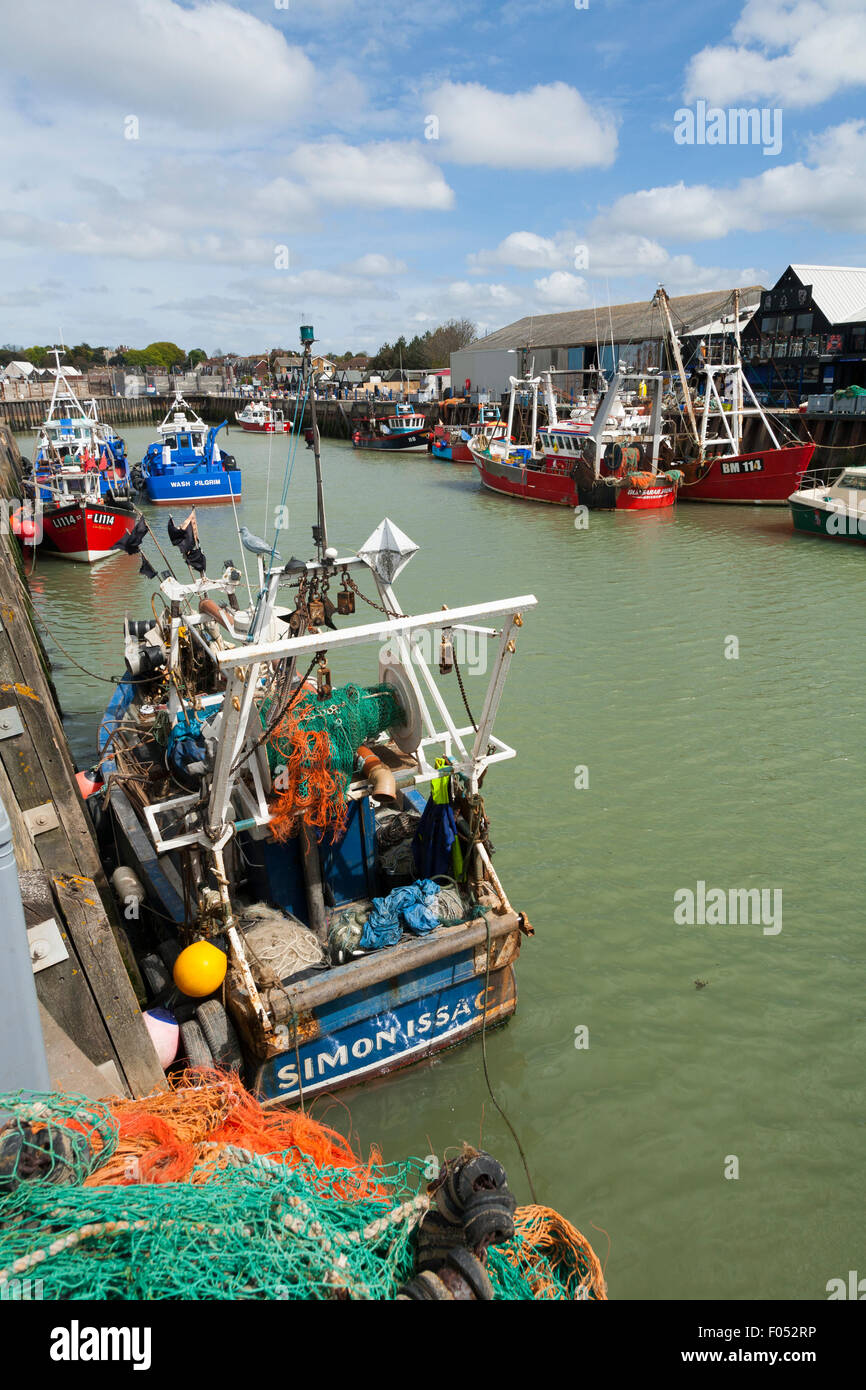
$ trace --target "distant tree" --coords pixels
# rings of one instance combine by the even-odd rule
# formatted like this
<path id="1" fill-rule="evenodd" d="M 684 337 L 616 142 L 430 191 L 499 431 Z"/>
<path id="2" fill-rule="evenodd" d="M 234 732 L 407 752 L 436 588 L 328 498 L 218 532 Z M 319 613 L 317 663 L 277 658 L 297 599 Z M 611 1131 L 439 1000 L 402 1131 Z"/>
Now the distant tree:
<path id="1" fill-rule="evenodd" d="M 195 348 L 190 351 L 187 358 L 187 364 L 190 370 L 194 369 L 198 364 L 207 359 L 207 354 L 203 348 Z"/>
<path id="2" fill-rule="evenodd" d="M 182 364 L 186 359 L 186 353 L 173 342 L 160 341 L 149 344 L 144 350 L 147 365 L 158 366 L 168 369 Z"/>
<path id="3" fill-rule="evenodd" d="M 49 347 L 34 346 L 25 350 L 22 355 L 23 359 L 31 362 L 36 367 L 44 367 L 49 364 L 49 352 Z"/>
<path id="4" fill-rule="evenodd" d="M 466 347 L 477 338 L 478 331 L 475 323 L 465 318 L 449 320 L 438 327 L 428 336 L 428 351 L 431 358 L 426 365 L 433 367 L 448 365 L 451 353 L 456 352 Z"/>

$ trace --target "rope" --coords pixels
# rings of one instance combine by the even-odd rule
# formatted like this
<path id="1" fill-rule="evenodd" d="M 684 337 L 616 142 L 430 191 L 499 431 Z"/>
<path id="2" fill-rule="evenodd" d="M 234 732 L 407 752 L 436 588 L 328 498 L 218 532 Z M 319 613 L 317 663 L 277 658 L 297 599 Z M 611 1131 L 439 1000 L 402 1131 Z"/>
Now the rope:
<path id="1" fill-rule="evenodd" d="M 41 624 L 50 638 L 68 660 L 84 674 L 92 679 L 117 685 L 122 678 L 118 676 L 106 676 L 91 671 L 79 663 L 63 645 L 49 627 L 41 613 L 37 611 L 37 615 Z"/>
<path id="2" fill-rule="evenodd" d="M 539 1205 L 533 1181 L 523 1147 L 511 1121 L 497 1099 L 493 1091 L 489 1076 L 486 1047 L 486 1032 L 490 967 L 491 943 L 489 915 L 485 911 L 484 916 L 486 931 L 486 961 L 484 1003 L 481 1038 L 482 1048 L 482 1057 L 484 1077 L 491 1100 L 510 1131 L 519 1152 L 534 1204 Z"/>

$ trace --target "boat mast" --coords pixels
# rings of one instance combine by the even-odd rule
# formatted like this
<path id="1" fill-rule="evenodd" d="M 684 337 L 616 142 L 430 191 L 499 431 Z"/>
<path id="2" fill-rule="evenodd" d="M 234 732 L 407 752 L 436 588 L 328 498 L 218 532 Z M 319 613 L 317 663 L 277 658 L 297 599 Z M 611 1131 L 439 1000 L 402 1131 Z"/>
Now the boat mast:
<path id="1" fill-rule="evenodd" d="M 735 428 L 736 452 L 740 453 L 742 434 L 742 407 L 743 403 L 740 328 L 739 320 L 740 314 L 739 289 L 735 287 L 733 296 L 735 355 L 735 370 L 733 386 L 734 392 L 733 404 L 735 417 Z"/>
<path id="2" fill-rule="evenodd" d="M 660 284 L 652 301 L 661 308 L 664 318 L 667 332 L 683 390 L 684 402 L 692 433 L 696 442 L 700 444 L 700 439 L 691 396 L 687 381 L 678 338 L 674 329 L 669 308 L 669 296 Z"/>
<path id="3" fill-rule="evenodd" d="M 314 529 L 314 538 L 317 548 L 317 556 L 319 563 L 323 562 L 328 545 L 320 451 L 320 441 L 317 421 L 315 384 L 313 377 L 311 350 L 314 339 L 314 328 L 310 325 L 301 325 L 301 341 L 303 345 L 304 367 L 306 377 L 309 384 L 311 419 L 317 495 L 317 523 Z"/>

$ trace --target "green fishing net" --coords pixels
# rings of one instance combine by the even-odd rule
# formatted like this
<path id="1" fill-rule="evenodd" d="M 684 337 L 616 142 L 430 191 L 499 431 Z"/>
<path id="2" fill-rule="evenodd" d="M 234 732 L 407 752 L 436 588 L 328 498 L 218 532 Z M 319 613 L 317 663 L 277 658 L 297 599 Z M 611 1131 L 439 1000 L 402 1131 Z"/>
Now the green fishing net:
<path id="1" fill-rule="evenodd" d="M 186 1181 L 87 1185 L 85 1180 L 115 1152 L 119 1124 L 106 1107 L 80 1097 L 0 1094 L 0 1292 L 24 1285 L 31 1290 L 22 1296 L 51 1300 L 253 1300 L 392 1299 L 415 1272 L 414 1235 L 428 1205 L 425 1160 L 367 1166 L 362 1194 L 349 1188 L 346 1168 L 317 1167 L 309 1158 L 292 1167 L 233 1145 L 221 1146 L 219 1162 L 200 1159 Z M 517 1238 L 488 1252 L 488 1271 L 497 1299 L 569 1298 L 562 1275 Z"/>
<path id="2" fill-rule="evenodd" d="M 365 688 L 350 683 L 321 700 L 312 691 L 299 697 L 279 719 L 271 717 L 272 701 L 264 701 L 259 713 L 265 730 L 272 726 L 265 746 L 278 800 L 272 807 L 272 828 L 276 838 L 286 838 L 297 829 L 296 817 L 300 813 L 307 824 L 319 830 L 331 829 L 335 835 L 345 827 L 347 790 L 359 747 L 390 727 L 404 722 L 405 716 L 392 687 L 384 684 Z"/>

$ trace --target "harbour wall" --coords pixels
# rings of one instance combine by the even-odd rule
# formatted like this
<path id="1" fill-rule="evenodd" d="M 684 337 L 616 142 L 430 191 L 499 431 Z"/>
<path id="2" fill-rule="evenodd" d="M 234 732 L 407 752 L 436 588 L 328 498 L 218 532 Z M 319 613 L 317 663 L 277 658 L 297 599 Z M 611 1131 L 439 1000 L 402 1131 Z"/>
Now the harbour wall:
<path id="1" fill-rule="evenodd" d="M 830 474 L 846 466 L 866 463 L 866 413 L 802 413 L 796 410 L 774 411 L 801 440 L 813 439 L 817 446 L 812 469 Z M 321 400 L 316 403 L 318 425 L 323 438 L 349 439 L 363 417 L 386 415 L 393 403 L 365 398 L 356 400 Z M 173 397 L 155 396 L 128 398 L 115 396 L 96 399 L 100 418 L 113 425 L 155 425 L 164 418 Z M 188 403 L 209 425 L 228 421 L 229 433 L 242 433 L 235 417 L 249 402 L 249 396 L 199 394 L 186 397 Z M 0 422 L 19 434 L 33 432 L 45 417 L 46 403 L 40 400 L 0 401 Z M 444 404 L 436 402 L 414 407 L 431 430 L 441 420 L 453 425 L 465 425 L 475 418 L 477 406 L 467 403 Z M 742 452 L 754 452 L 770 444 L 759 419 L 751 416 L 744 421 Z M 529 407 L 516 406 L 513 433 L 518 442 L 528 442 L 531 424 Z M 301 423 L 301 430 L 310 426 L 310 408 L 307 404 Z M 539 402 L 538 424 L 546 423 L 546 408 Z M 290 419 L 295 402 L 285 401 L 282 406 Z M 508 401 L 502 401 L 503 419 Z"/>

